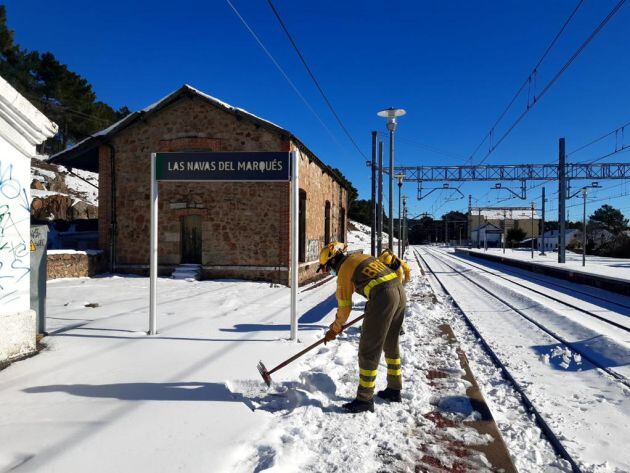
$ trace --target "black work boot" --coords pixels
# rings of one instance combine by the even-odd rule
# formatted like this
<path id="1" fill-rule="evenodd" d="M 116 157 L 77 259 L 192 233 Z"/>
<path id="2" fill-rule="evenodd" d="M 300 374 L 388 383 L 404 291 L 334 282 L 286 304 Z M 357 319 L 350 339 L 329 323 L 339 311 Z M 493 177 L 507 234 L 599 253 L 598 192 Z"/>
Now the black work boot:
<path id="1" fill-rule="evenodd" d="M 402 402 L 401 395 L 401 391 L 387 387 L 385 390 L 378 391 L 376 395 L 380 398 L 388 401 L 389 402 Z"/>
<path id="2" fill-rule="evenodd" d="M 351 413 L 358 413 L 367 411 L 374 412 L 374 405 L 373 400 L 366 401 L 358 399 L 354 399 L 354 400 L 348 403 L 343 404 L 341 407 Z"/>

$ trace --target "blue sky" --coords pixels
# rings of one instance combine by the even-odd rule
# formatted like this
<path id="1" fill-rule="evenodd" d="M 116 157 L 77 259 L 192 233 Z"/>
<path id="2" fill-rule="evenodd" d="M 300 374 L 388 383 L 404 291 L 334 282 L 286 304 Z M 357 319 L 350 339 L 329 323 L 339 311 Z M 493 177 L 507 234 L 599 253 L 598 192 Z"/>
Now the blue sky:
<path id="1" fill-rule="evenodd" d="M 400 120 L 397 145 L 397 165 L 463 164 L 496 119 L 575 6 L 576 0 L 530 1 L 324 1 L 315 2 L 276 0 L 275 4 L 335 108 L 366 156 L 370 154 L 370 131 L 385 129 L 375 111 L 390 106 L 403 107 L 409 113 Z M 9 26 L 16 31 L 16 41 L 27 49 L 51 52 L 91 82 L 99 98 L 115 107 L 126 105 L 133 110 L 144 107 L 186 83 L 290 129 L 327 163 L 341 169 L 359 190 L 361 197 L 370 198 L 369 169 L 334 120 L 289 44 L 265 0 L 231 0 L 327 126 L 333 137 L 307 108 L 223 0 L 188 2 L 110 0 L 106 2 L 17 0 L 6 2 Z M 557 138 L 566 136 L 568 152 L 630 120 L 630 5 L 625 5 L 488 160 L 489 164 L 546 163 L 557 159 Z M 618 0 L 586 0 L 538 72 L 537 87 L 542 88 Z M 438 217 L 448 210 L 467 208 L 467 199 L 444 201 L 451 193 L 435 192 L 425 200 L 417 201 L 415 184 L 406 184 L 404 192 L 409 195 L 411 212 L 432 212 Z M 622 181 L 605 181 L 605 189 L 591 192 L 589 211 L 607 202 L 630 213 L 630 186 Z M 508 194 L 489 190 L 493 183 L 466 184 L 460 189 L 487 205 L 528 205 L 531 200 L 539 200 L 540 186 L 530 191 L 526 201 L 497 202 Z M 613 139 L 574 155 L 576 162 L 598 157 L 615 148 Z M 496 130 L 499 135 L 524 108 L 520 101 Z M 569 202 L 570 218 L 581 218 L 580 200 Z M 607 161 L 626 162 L 630 153 L 620 153 Z M 547 192 L 551 196 L 558 185 L 549 182 Z M 484 156 L 483 150 L 472 159 L 477 164 Z M 556 209 L 556 203 L 550 198 L 547 208 Z M 626 143 L 630 143 L 630 126 L 626 131 Z"/>

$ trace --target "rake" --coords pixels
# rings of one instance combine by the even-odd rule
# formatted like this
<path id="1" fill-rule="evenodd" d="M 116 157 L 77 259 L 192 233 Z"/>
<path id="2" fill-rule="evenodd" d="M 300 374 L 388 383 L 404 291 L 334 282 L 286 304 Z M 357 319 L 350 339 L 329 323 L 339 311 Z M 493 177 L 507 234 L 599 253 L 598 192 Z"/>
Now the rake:
<path id="1" fill-rule="evenodd" d="M 261 360 L 257 365 L 258 370 L 267 386 L 270 387 L 272 379 L 271 378 L 271 374 L 272 374 L 299 358 L 314 348 L 325 342 L 325 338 L 322 338 L 308 347 L 284 361 L 269 371 L 265 366 Z M 342 331 L 354 324 L 365 318 L 365 313 L 351 321 L 344 325 L 343 324 Z"/>

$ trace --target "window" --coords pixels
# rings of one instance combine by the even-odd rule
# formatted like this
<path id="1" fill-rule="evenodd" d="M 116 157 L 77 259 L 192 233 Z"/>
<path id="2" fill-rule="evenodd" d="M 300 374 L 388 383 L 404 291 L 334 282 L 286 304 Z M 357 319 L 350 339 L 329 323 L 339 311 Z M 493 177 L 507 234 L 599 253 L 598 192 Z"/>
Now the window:
<path id="1" fill-rule="evenodd" d="M 325 206 L 324 232 L 324 243 L 327 244 L 330 242 L 331 226 L 331 221 L 330 223 L 331 215 L 331 205 L 329 201 L 326 201 Z"/>
<path id="2" fill-rule="evenodd" d="M 339 220 L 338 237 L 338 241 L 342 243 L 345 243 L 345 209 L 341 207 L 339 211 Z"/>
<path id="3" fill-rule="evenodd" d="M 299 195 L 299 227 L 298 258 L 299 262 L 306 262 L 306 192 L 300 188 Z"/>

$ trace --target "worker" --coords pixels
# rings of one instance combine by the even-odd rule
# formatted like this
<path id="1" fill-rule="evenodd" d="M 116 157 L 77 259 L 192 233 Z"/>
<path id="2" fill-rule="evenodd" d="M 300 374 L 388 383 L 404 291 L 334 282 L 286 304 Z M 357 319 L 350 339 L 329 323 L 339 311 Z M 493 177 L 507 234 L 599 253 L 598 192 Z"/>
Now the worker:
<path id="1" fill-rule="evenodd" d="M 338 305 L 336 317 L 325 335 L 326 343 L 334 340 L 342 331 L 352 309 L 352 293 L 356 292 L 368 299 L 365 308 L 365 315 L 359 345 L 359 384 L 356 399 L 341 406 L 352 414 L 367 411 L 374 412 L 373 396 L 378 365 L 383 351 L 387 365 L 387 388 L 377 393 L 379 397 L 390 402 L 400 402 L 402 385 L 401 361 L 398 341 L 406 303 L 405 291 L 396 274 L 378 259 L 361 253 L 347 254 L 345 244 L 333 242 L 324 247 L 320 254 L 318 271 L 328 272 L 338 276 L 336 297 Z"/>
<path id="2" fill-rule="evenodd" d="M 378 259 L 392 269 L 397 274 L 399 279 L 404 286 L 409 282 L 410 278 L 410 268 L 408 264 L 403 260 L 399 258 L 389 249 L 385 249 L 381 254 Z"/>

